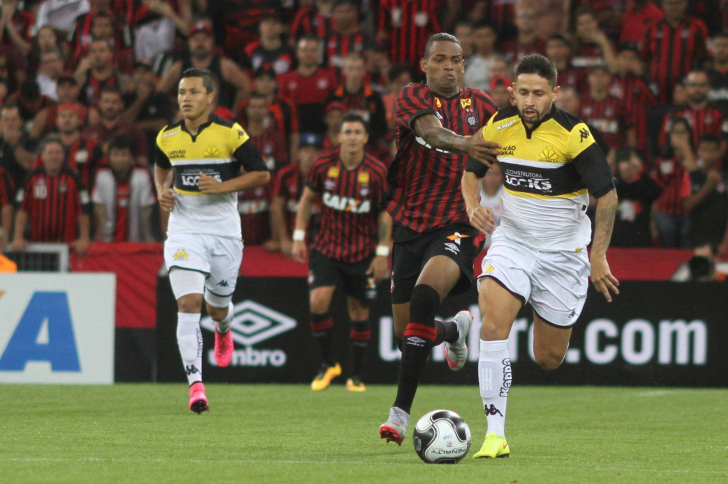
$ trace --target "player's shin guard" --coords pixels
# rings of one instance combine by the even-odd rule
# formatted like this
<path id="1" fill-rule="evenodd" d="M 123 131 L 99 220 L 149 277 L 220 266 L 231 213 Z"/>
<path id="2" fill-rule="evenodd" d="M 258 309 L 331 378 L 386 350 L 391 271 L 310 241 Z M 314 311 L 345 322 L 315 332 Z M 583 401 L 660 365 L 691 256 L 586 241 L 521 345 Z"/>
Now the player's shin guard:
<path id="1" fill-rule="evenodd" d="M 486 341 L 480 340 L 480 353 L 478 369 L 479 385 L 487 422 L 488 433 L 492 432 L 505 439 L 505 433 L 504 429 L 506 416 L 507 398 L 512 379 L 512 374 L 508 350 L 508 340 Z"/>
<path id="2" fill-rule="evenodd" d="M 201 313 L 178 313 L 177 336 L 177 341 L 181 356 L 184 369 L 187 377 L 189 385 L 202 381 L 201 365 L 203 344 L 200 326 Z"/>
<path id="3" fill-rule="evenodd" d="M 398 390 L 394 406 L 410 413 L 412 403 L 426 362 L 436 339 L 437 333 L 434 323 L 434 318 L 440 304 L 439 294 L 430 286 L 422 284 L 414 287 L 410 303 L 410 322 L 405 330 L 400 367 Z"/>
<path id="4" fill-rule="evenodd" d="M 333 332 L 332 334 L 333 321 L 329 313 L 327 312 L 322 314 L 311 314 L 311 324 L 312 334 L 319 347 L 321 356 L 324 363 L 329 366 L 333 366 L 335 362 L 333 358 Z"/>
<path id="5" fill-rule="evenodd" d="M 361 321 L 352 321 L 352 328 L 350 332 L 350 339 L 352 347 L 353 365 L 353 369 L 352 376 L 363 377 L 363 373 L 368 345 L 371 335 L 370 324 L 369 320 L 363 320 Z"/>

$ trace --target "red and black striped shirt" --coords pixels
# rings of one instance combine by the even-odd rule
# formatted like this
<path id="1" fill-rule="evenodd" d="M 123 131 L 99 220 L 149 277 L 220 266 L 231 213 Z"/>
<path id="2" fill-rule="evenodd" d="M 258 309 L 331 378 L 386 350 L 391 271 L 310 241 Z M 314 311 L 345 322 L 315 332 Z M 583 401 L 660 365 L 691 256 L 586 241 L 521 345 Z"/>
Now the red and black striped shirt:
<path id="1" fill-rule="evenodd" d="M 90 213 L 90 198 L 78 175 L 64 168 L 60 174 L 54 177 L 49 177 L 42 168 L 32 172 L 23 190 L 18 190 L 17 201 L 21 209 L 27 212 L 31 228 L 29 242 L 55 242 L 70 243 L 78 238 L 78 215 Z"/>
<path id="2" fill-rule="evenodd" d="M 628 125 L 623 108 L 622 100 L 610 95 L 600 101 L 594 100 L 588 93 L 582 97 L 580 104 L 580 118 L 596 128 L 603 134 L 605 140 L 611 149 L 617 148 L 624 145 L 624 137 L 626 129 Z"/>
<path id="3" fill-rule="evenodd" d="M 389 50 L 392 63 L 407 62 L 413 65 L 418 65 L 419 59 L 423 56 L 425 45 L 430 36 L 440 31 L 440 25 L 437 16 L 437 2 L 433 0 L 380 0 L 378 31 L 389 34 Z"/>
<path id="4" fill-rule="evenodd" d="M 281 45 L 278 49 L 272 50 L 265 49 L 259 41 L 247 45 L 245 49 L 245 58 L 243 63 L 246 68 L 253 72 L 263 68 L 267 70 L 271 70 L 277 74 L 284 74 L 295 67 L 296 57 L 294 50 L 289 46 L 285 44 Z"/>
<path id="5" fill-rule="evenodd" d="M 101 80 L 94 78 L 91 71 L 88 72 L 87 78 L 80 90 L 79 100 L 87 106 L 93 106 L 98 103 L 100 96 L 101 90 L 106 87 L 113 87 L 120 88 L 121 84 L 119 76 L 115 69 L 112 75 L 105 79 Z"/>
<path id="6" fill-rule="evenodd" d="M 686 213 L 683 204 L 684 199 L 691 195 L 691 184 L 688 171 L 684 168 L 681 160 L 674 159 L 658 159 L 655 164 L 655 167 L 651 175 L 663 190 L 657 202 L 656 210 L 665 213 L 673 215 L 682 215 Z"/>
<path id="7" fill-rule="evenodd" d="M 632 76 L 624 76 L 615 75 L 610 88 L 610 94 L 622 100 L 623 105 L 623 109 L 626 114 L 628 124 L 635 127 L 637 142 L 637 147 L 645 153 L 648 147 L 647 132 L 647 110 L 657 105 L 657 100 L 644 79 Z"/>
<path id="8" fill-rule="evenodd" d="M 266 185 L 247 190 L 239 193 L 238 198 L 238 210 L 240 214 L 242 231 L 244 242 L 249 245 L 260 245 L 271 238 L 270 216 L 271 182 Z"/>
<path id="9" fill-rule="evenodd" d="M 658 141 L 660 145 L 667 144 L 673 118 L 682 117 L 686 119 L 692 128 L 692 136 L 693 146 L 697 147 L 700 136 L 704 134 L 712 134 L 724 139 L 728 138 L 728 126 L 724 126 L 724 116 L 715 106 L 710 105 L 702 109 L 693 109 L 688 106 L 685 106 L 673 112 L 668 114 L 663 118 Z"/>
<path id="10" fill-rule="evenodd" d="M 340 152 L 338 149 L 330 153 L 322 155 L 316 158 L 310 172 L 307 186 L 320 195 L 323 202 L 321 228 L 313 247 L 327 257 L 347 263 L 357 263 L 373 253 L 378 242 L 377 233 L 379 213 L 379 202 L 385 190 L 386 176 L 386 167 L 377 159 L 367 154 L 357 168 L 347 169 L 340 159 Z"/>
<path id="11" fill-rule="evenodd" d="M 395 102 L 395 118 L 397 126 L 397 154 L 388 169 L 388 189 L 385 199 L 386 208 L 395 221 L 417 232 L 422 232 L 457 222 L 469 222 L 461 189 L 461 177 L 469 158 L 466 154 L 452 153 L 432 148 L 416 135 L 413 124 L 416 118 L 422 115 L 435 115 L 443 126 L 461 136 L 473 136 L 498 109 L 488 94 L 468 87 L 449 99 L 435 93 L 423 84 L 411 84 L 401 90 Z"/>
<path id="12" fill-rule="evenodd" d="M 363 33 L 358 31 L 349 35 L 343 35 L 337 31 L 332 31 L 326 39 L 324 52 L 326 60 L 324 65 L 336 69 L 338 81 L 341 81 L 340 71 L 344 66 L 346 56 L 352 53 L 363 54 L 363 51 L 372 44 L 371 39 Z"/>
<path id="13" fill-rule="evenodd" d="M 0 166 L 0 209 L 9 204 L 12 205 L 14 198 L 14 186 L 11 175 Z"/>
<path id="14" fill-rule="evenodd" d="M 97 140 L 81 138 L 75 141 L 70 145 L 64 147 L 66 159 L 66 167 L 81 177 L 82 185 L 92 192 L 98 170 L 108 165 L 108 161 L 105 156 Z M 42 160 L 37 156 L 33 169 L 36 170 L 42 168 Z"/>
<path id="15" fill-rule="evenodd" d="M 274 197 L 282 197 L 284 204 L 284 215 L 288 232 L 291 234 L 295 228 L 295 222 L 298 210 L 300 199 L 303 193 L 304 184 L 305 180 L 298 164 L 291 164 L 281 169 L 276 177 L 274 191 Z M 321 209 L 320 203 L 311 206 L 311 215 L 307 232 L 308 241 L 312 240 L 311 234 L 318 234 L 320 228 L 321 218 Z"/>
<path id="16" fill-rule="evenodd" d="M 313 7 L 304 7 L 299 9 L 291 25 L 290 32 L 290 38 L 297 40 L 304 36 L 314 36 L 319 39 L 324 39 L 331 30 L 331 19 L 325 17 L 319 13 L 315 6 Z"/>
<path id="17" fill-rule="evenodd" d="M 670 102 L 675 84 L 683 78 L 693 66 L 703 60 L 706 55 L 706 40 L 708 36 L 707 29 L 704 23 L 699 19 L 685 18 L 675 29 L 663 19 L 647 29 L 642 47 L 642 56 L 649 64 L 649 78 L 659 84 L 659 102 L 664 105 Z"/>
<path id="18" fill-rule="evenodd" d="M 258 26 L 265 16 L 274 16 L 282 19 L 281 3 L 277 0 L 216 0 L 208 3 L 208 10 L 212 17 L 216 20 L 216 24 L 221 23 L 224 31 L 224 47 L 226 55 L 235 58 L 239 55 L 241 47 L 257 40 L 259 36 Z"/>

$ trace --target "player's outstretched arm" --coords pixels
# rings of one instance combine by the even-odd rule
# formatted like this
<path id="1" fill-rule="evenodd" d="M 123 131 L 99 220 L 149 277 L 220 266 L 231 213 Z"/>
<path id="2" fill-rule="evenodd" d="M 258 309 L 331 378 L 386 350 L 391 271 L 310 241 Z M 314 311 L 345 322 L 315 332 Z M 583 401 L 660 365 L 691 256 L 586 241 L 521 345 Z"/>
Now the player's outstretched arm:
<path id="1" fill-rule="evenodd" d="M 591 265 L 591 274 L 592 282 L 597 290 L 603 294 L 609 303 L 613 300 L 611 293 L 618 294 L 619 281 L 612 275 L 607 261 L 606 254 L 610 242 L 618 201 L 616 190 L 612 189 L 604 195 L 597 199 L 597 205 L 594 237 L 590 259 Z"/>
<path id="2" fill-rule="evenodd" d="M 299 203 L 298 212 L 297 212 L 294 232 L 292 237 L 293 241 L 292 258 L 298 262 L 302 263 L 306 262 L 307 253 L 306 246 L 306 231 L 310 220 L 312 207 L 319 195 L 309 187 L 305 187 Z"/>
<path id="3" fill-rule="evenodd" d="M 488 234 L 493 232 L 495 225 L 492 209 L 480 206 L 480 179 L 472 172 L 464 170 L 461 182 L 461 189 L 465 202 L 467 212 L 471 225 L 482 233 Z"/>
<path id="4" fill-rule="evenodd" d="M 500 144 L 485 140 L 482 135 L 482 130 L 472 137 L 461 136 L 448 129 L 444 128 L 436 116 L 431 114 L 426 114 L 416 118 L 413 123 L 416 134 L 432 147 L 449 151 L 457 151 L 465 153 L 475 158 L 485 165 L 489 166 L 496 161 L 496 157 L 500 154 Z"/>

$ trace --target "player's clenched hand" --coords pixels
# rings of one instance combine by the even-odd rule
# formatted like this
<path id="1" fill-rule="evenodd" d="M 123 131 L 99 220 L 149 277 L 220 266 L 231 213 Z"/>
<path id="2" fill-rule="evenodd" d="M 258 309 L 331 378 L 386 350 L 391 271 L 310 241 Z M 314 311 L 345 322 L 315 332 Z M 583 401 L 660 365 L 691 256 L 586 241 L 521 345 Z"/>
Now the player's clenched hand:
<path id="1" fill-rule="evenodd" d="M 477 133 L 468 139 L 468 144 L 467 153 L 482 163 L 488 166 L 497 161 L 497 157 L 501 152 L 501 145 L 494 142 L 485 140 L 482 135 L 483 127 Z"/>
<path id="2" fill-rule="evenodd" d="M 307 253 L 306 245 L 304 241 L 294 241 L 292 251 L 292 258 L 296 261 L 300 263 L 306 263 Z"/>
<path id="3" fill-rule="evenodd" d="M 223 193 L 222 187 L 222 183 L 217 180 L 213 177 L 203 174 L 205 173 L 200 172 L 198 184 L 199 189 L 202 193 L 211 194 L 216 194 Z"/>
<path id="4" fill-rule="evenodd" d="M 482 233 L 487 234 L 492 233 L 495 228 L 495 223 L 492 209 L 488 207 L 477 206 L 473 210 L 469 210 L 468 213 L 471 225 Z"/>
<path id="5" fill-rule="evenodd" d="M 602 256 L 591 258 L 591 276 L 592 282 L 597 290 L 602 293 L 608 302 L 612 302 L 612 297 L 611 293 L 619 294 L 618 285 L 619 287 L 619 282 L 611 273 L 606 257 Z"/>
<path id="6" fill-rule="evenodd" d="M 165 211 L 170 212 L 174 209 L 176 194 L 175 189 L 167 188 L 159 196 L 159 201 L 161 208 Z"/>
<path id="7" fill-rule="evenodd" d="M 388 257 L 382 256 L 375 256 L 370 266 L 367 271 L 367 274 L 371 275 L 377 282 L 383 279 L 387 273 L 388 263 Z"/>

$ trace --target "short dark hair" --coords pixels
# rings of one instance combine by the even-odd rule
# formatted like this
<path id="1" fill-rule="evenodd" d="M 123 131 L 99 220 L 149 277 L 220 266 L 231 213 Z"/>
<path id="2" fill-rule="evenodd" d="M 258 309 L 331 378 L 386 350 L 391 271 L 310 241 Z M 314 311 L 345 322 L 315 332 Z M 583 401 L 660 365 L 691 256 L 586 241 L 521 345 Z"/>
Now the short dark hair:
<path id="1" fill-rule="evenodd" d="M 121 91 L 118 87 L 114 86 L 106 86 L 102 88 L 101 89 L 99 93 L 99 99 L 105 93 L 110 93 L 118 95 L 120 99 L 124 99 Z"/>
<path id="2" fill-rule="evenodd" d="M 41 140 L 38 153 L 42 153 L 48 145 L 54 143 L 59 144 L 63 149 L 63 143 L 61 138 L 57 135 L 49 135 Z"/>
<path id="3" fill-rule="evenodd" d="M 356 122 L 361 124 L 368 135 L 369 131 L 368 125 L 362 116 L 358 114 L 354 113 L 349 113 L 343 118 L 341 126 L 343 127 L 343 124 L 349 122 Z"/>
<path id="4" fill-rule="evenodd" d="M 267 96 L 264 94 L 257 92 L 252 92 L 249 97 L 249 100 L 257 99 L 259 100 L 263 100 L 267 102 Z"/>
<path id="5" fill-rule="evenodd" d="M 494 23 L 490 22 L 492 21 L 482 20 L 484 21 L 480 21 L 473 25 L 473 30 L 479 30 L 485 28 L 491 29 L 497 35 L 498 31 Z"/>
<path id="6" fill-rule="evenodd" d="M 429 57 L 429 52 L 431 48 L 434 43 L 440 41 L 457 43 L 458 45 L 462 45 L 459 39 L 453 35 L 446 33 L 441 32 L 433 35 L 429 38 L 425 46 L 424 53 L 425 58 Z"/>
<path id="7" fill-rule="evenodd" d="M 577 8 L 574 13 L 574 19 L 576 19 L 581 16 L 584 15 L 589 15 L 596 19 L 598 18 L 595 10 L 590 7 L 586 6 L 582 6 L 582 7 Z"/>
<path id="8" fill-rule="evenodd" d="M 405 73 L 409 73 L 412 79 L 415 80 L 417 76 L 415 71 L 411 64 L 404 62 L 398 63 L 391 66 L 387 74 L 389 82 L 393 82 L 400 76 Z"/>
<path id="9" fill-rule="evenodd" d="M 215 92 L 215 84 L 211 75 L 210 71 L 206 69 L 190 68 L 184 71 L 180 77 L 180 81 L 185 78 L 202 78 L 203 86 L 206 90 L 208 94 Z"/>
<path id="10" fill-rule="evenodd" d="M 623 147 L 617 148 L 614 151 L 614 159 L 615 163 L 619 163 L 623 161 L 629 161 L 632 155 L 637 153 L 633 148 L 626 146 Z"/>
<path id="11" fill-rule="evenodd" d="M 127 135 L 119 134 L 114 136 L 109 140 L 108 147 L 109 154 L 113 149 L 120 150 L 128 150 L 131 154 L 133 151 L 133 142 Z"/>
<path id="12" fill-rule="evenodd" d="M 558 34 L 553 34 L 549 36 L 546 42 L 546 44 L 547 44 L 552 41 L 558 41 L 564 44 L 568 47 L 572 47 L 570 42 L 564 35 L 560 34 L 556 33 Z"/>
<path id="13" fill-rule="evenodd" d="M 557 69 L 553 61 L 542 55 L 538 54 L 531 54 L 523 57 L 515 69 L 515 76 L 517 81 L 519 75 L 524 74 L 536 74 L 546 79 L 551 87 L 554 88 L 557 83 Z"/>
<path id="14" fill-rule="evenodd" d="M 698 144 L 706 142 L 707 143 L 714 143 L 719 145 L 721 142 L 721 138 L 711 133 L 705 133 L 700 136 L 698 140 Z"/>

